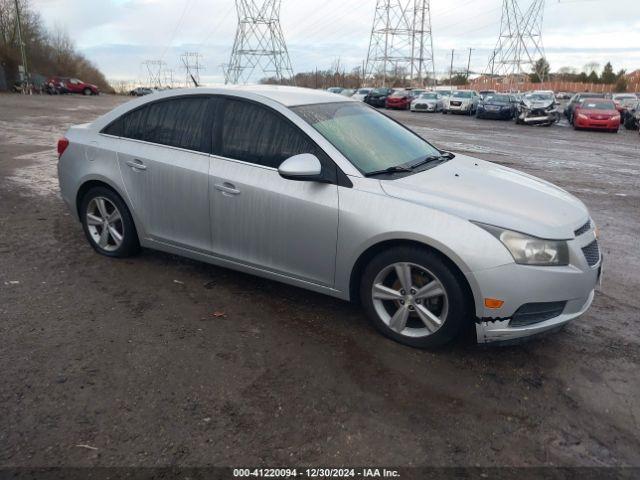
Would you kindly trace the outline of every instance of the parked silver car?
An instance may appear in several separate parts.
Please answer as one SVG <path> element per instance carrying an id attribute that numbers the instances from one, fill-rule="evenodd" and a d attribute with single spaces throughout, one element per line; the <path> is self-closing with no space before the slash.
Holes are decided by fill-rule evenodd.
<path id="1" fill-rule="evenodd" d="M 88 241 L 98 253 L 116 258 L 135 254 L 141 246 L 185 256 L 361 303 L 375 326 L 386 336 L 413 347 L 434 347 L 449 341 L 466 327 L 475 327 L 478 342 L 512 340 L 556 328 L 585 312 L 592 302 L 602 263 L 594 226 L 584 205 L 569 193 L 540 179 L 486 161 L 441 151 L 408 129 L 362 102 L 319 91 L 290 87 L 256 86 L 168 91 L 130 101 L 89 124 L 73 126 L 59 143 L 58 172 L 62 197 L 83 226 Z"/>
<path id="2" fill-rule="evenodd" d="M 443 110 L 444 104 L 444 97 L 437 92 L 424 92 L 411 102 L 410 111 L 415 112 L 421 111 L 430 112 L 439 112 Z"/>

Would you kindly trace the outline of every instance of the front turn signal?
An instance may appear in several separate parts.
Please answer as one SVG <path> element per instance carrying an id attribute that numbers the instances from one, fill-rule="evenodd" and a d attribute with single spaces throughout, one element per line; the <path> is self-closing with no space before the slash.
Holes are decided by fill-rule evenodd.
<path id="1" fill-rule="evenodd" d="M 498 299 L 490 298 L 485 298 L 484 300 L 484 304 L 486 308 L 493 309 L 497 309 L 502 307 L 504 303 L 504 301 Z"/>

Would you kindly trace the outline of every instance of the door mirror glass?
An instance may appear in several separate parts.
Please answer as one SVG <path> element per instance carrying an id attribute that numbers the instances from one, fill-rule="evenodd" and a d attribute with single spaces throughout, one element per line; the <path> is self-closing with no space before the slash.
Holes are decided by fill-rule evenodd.
<path id="1" fill-rule="evenodd" d="M 292 156 L 282 162 L 278 169 L 279 174 L 286 179 L 302 181 L 320 181 L 322 170 L 320 160 L 313 154 L 306 153 Z"/>

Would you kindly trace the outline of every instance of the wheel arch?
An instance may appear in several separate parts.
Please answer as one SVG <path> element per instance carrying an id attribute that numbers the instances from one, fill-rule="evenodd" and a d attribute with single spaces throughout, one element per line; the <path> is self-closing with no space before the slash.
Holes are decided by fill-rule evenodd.
<path id="1" fill-rule="evenodd" d="M 80 210 L 82 200 L 89 190 L 95 187 L 104 187 L 114 192 L 123 202 L 131 215 L 139 240 L 143 237 L 140 223 L 125 194 L 118 188 L 106 179 L 102 178 L 88 178 L 80 184 L 75 197 L 75 210 L 80 221 L 82 221 L 82 214 Z"/>
<path id="2" fill-rule="evenodd" d="M 365 269 L 369 262 L 377 255 L 382 252 L 391 248 L 406 246 L 418 247 L 432 252 L 439 256 L 449 267 L 462 286 L 467 295 L 470 311 L 475 313 L 476 309 L 476 296 L 467 276 L 463 272 L 463 268 L 455 261 L 439 249 L 424 242 L 408 239 L 387 239 L 376 243 L 370 246 L 360 254 L 352 268 L 349 280 L 349 300 L 355 303 L 360 302 L 360 282 Z"/>

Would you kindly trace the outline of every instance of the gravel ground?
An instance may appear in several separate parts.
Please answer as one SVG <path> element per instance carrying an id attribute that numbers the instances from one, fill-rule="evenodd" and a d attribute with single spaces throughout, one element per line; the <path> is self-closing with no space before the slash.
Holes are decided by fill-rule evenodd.
<path id="1" fill-rule="evenodd" d="M 262 279 L 148 250 L 134 259 L 114 260 L 95 255 L 58 195 L 53 145 L 70 124 L 87 122 L 125 100 L 117 97 L 27 97 L 4 95 L 0 97 L 0 335 L 0 466 L 323 465 L 640 466 L 639 298 L 640 280 L 640 143 L 637 132 L 575 132 L 563 124 L 549 128 L 519 127 L 512 123 L 436 114 L 389 113 L 439 146 L 517 168 L 559 184 L 585 201 L 601 229 L 601 243 L 606 257 L 604 284 L 589 312 L 559 333 L 517 347 L 487 348 L 460 342 L 435 353 L 400 346 L 376 334 L 355 305 Z"/>

